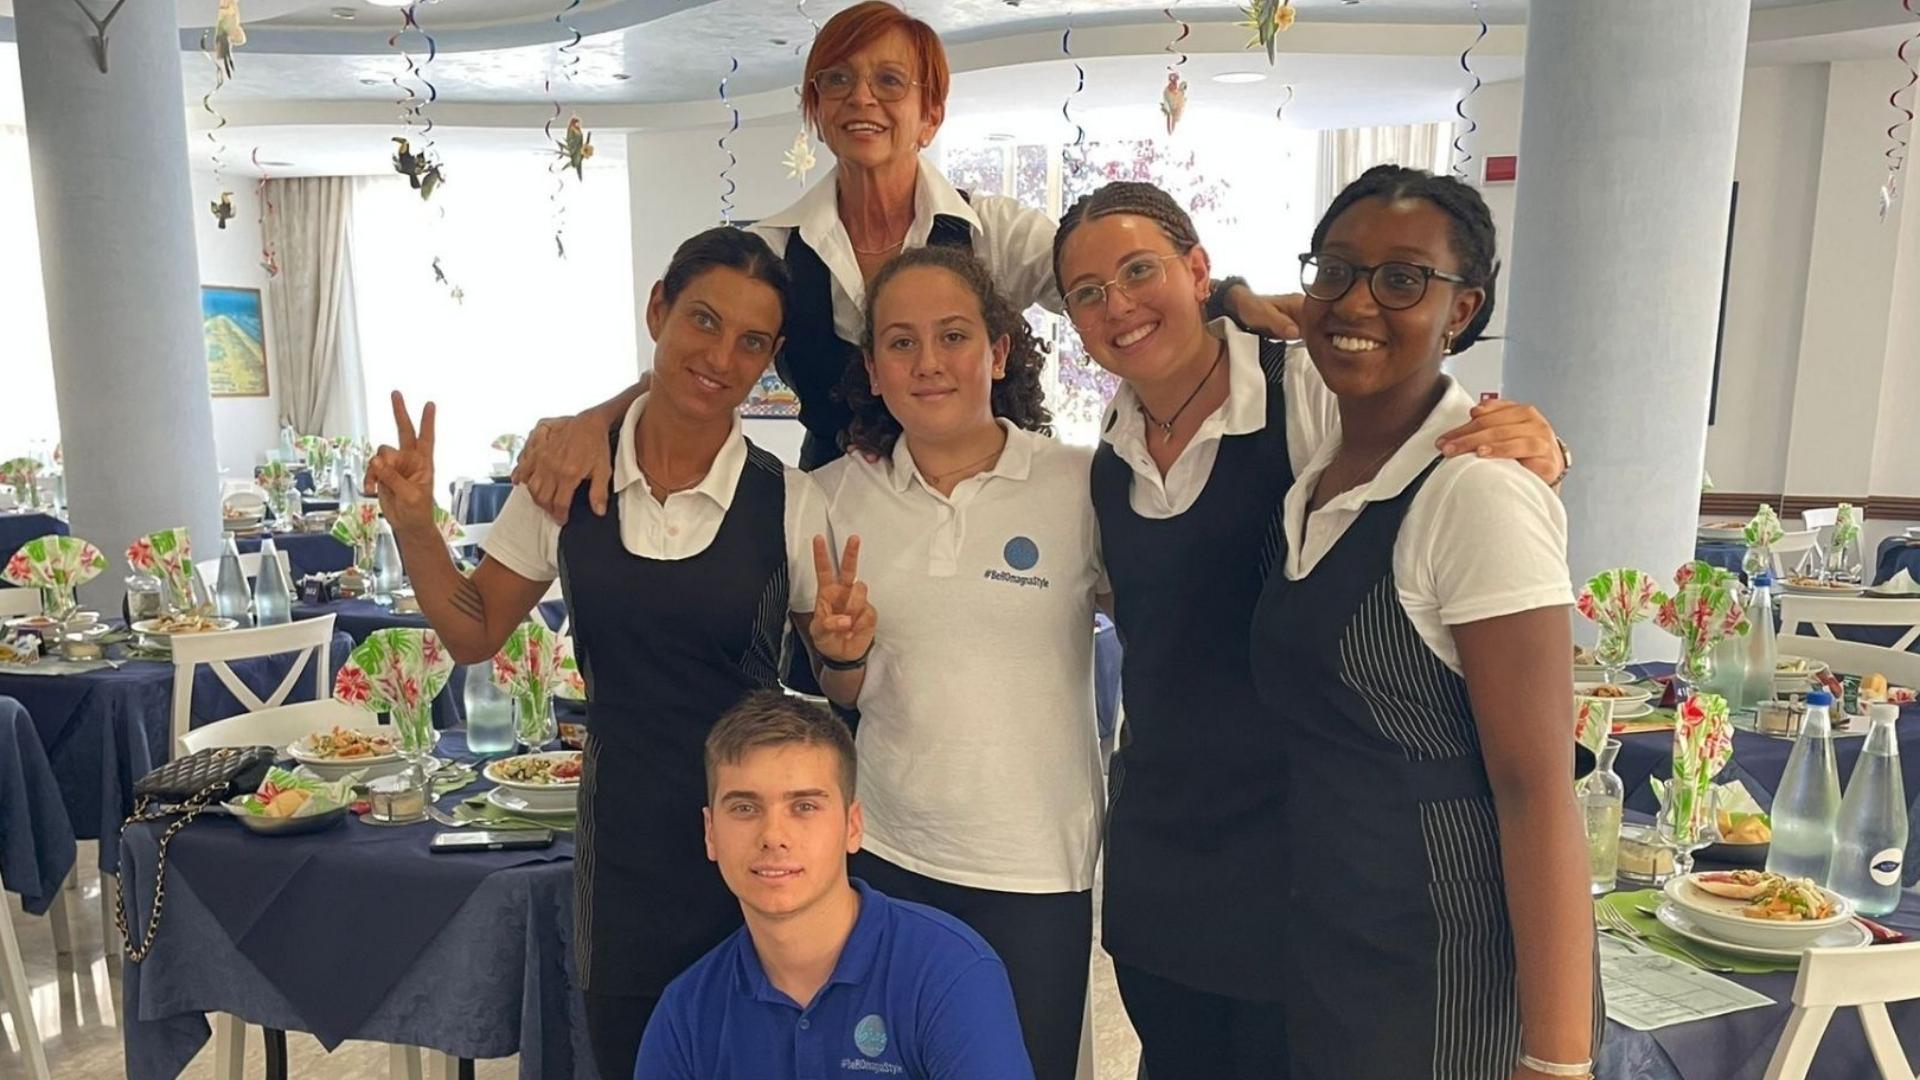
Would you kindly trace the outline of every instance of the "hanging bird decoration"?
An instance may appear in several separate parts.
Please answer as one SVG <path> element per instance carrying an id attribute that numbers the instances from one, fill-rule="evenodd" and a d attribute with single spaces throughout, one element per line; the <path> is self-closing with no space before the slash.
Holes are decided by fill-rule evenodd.
<path id="1" fill-rule="evenodd" d="M 442 261 L 440 256 L 436 256 L 432 259 L 431 266 L 434 275 L 436 283 L 443 286 L 450 283 L 442 266 Z"/>
<path id="2" fill-rule="evenodd" d="M 218 229 L 226 230 L 228 222 L 236 216 L 236 209 L 232 201 L 232 192 L 222 192 L 218 200 L 210 204 L 211 211 L 218 223 Z"/>
<path id="3" fill-rule="evenodd" d="M 556 140 L 556 154 L 565 161 L 561 168 L 575 171 L 577 179 L 584 180 L 583 168 L 585 161 L 593 157 L 595 150 L 592 144 L 592 134 L 584 131 L 580 118 L 576 115 L 570 119 L 566 129 L 564 140 Z"/>
<path id="4" fill-rule="evenodd" d="M 225 77 L 231 78 L 234 72 L 233 50 L 245 44 L 247 39 L 241 20 L 237 0 L 220 0 L 214 29 L 213 50 L 216 61 L 224 71 Z"/>
<path id="5" fill-rule="evenodd" d="M 1160 109 L 1165 117 L 1168 135 L 1172 135 L 1186 108 L 1188 86 L 1178 73 L 1170 71 L 1163 91 Z"/>
<path id="6" fill-rule="evenodd" d="M 783 162 L 788 171 L 789 177 L 798 180 L 803 186 L 806 182 L 807 174 L 816 167 L 816 158 L 810 140 L 808 130 L 803 126 L 796 136 L 793 145 L 783 154 Z"/>
<path id="7" fill-rule="evenodd" d="M 1249 48 L 1259 46 L 1265 48 L 1270 64 L 1276 63 L 1276 37 L 1294 24 L 1295 12 L 1291 0 L 1254 0 L 1241 9 L 1247 20 L 1240 24 L 1252 30 L 1255 37 L 1247 44 Z"/>
<path id="8" fill-rule="evenodd" d="M 395 136 L 390 140 L 398 145 L 391 161 L 395 171 L 408 178 L 412 188 L 420 192 L 423 200 L 431 198 L 434 191 L 445 179 L 442 164 L 436 161 L 424 150 L 415 151 L 406 137 Z"/>
<path id="9" fill-rule="evenodd" d="M 436 161 L 427 164 L 419 179 L 418 186 L 423 201 L 431 198 L 434 192 L 440 184 L 444 183 L 445 178 L 442 164 Z M 424 153 L 421 160 L 426 160 Z"/>

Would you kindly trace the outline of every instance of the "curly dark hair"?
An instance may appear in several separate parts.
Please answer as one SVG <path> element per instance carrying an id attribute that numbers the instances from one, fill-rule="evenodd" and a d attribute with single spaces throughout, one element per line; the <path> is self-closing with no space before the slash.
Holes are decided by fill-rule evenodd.
<path id="1" fill-rule="evenodd" d="M 1010 343 L 1003 377 L 994 383 L 991 398 L 993 416 L 1008 420 L 1021 429 L 1051 435 L 1051 413 L 1045 406 L 1041 375 L 1048 348 L 1035 336 L 1023 316 L 998 292 L 985 265 L 963 248 L 930 245 L 905 252 L 885 264 L 868 287 L 862 348 L 869 358 L 874 350 L 874 313 L 877 299 L 901 272 L 921 266 L 945 270 L 960 280 L 978 299 L 990 340 L 1006 336 Z M 854 414 L 848 428 L 839 438 L 842 449 L 889 455 L 903 429 L 879 396 L 873 393 L 865 364 L 848 364 L 840 392 Z"/>
<path id="2" fill-rule="evenodd" d="M 1311 250 L 1320 251 L 1331 225 L 1341 214 L 1363 199 L 1378 198 L 1391 202 L 1407 199 L 1425 199 L 1451 218 L 1451 244 L 1469 286 L 1484 289 L 1485 300 L 1456 338 L 1451 341 L 1449 354 L 1458 354 L 1482 338 L 1493 313 L 1498 270 L 1496 230 L 1489 208 L 1476 188 L 1453 177 L 1385 163 L 1368 169 L 1336 196 L 1312 233 Z"/>

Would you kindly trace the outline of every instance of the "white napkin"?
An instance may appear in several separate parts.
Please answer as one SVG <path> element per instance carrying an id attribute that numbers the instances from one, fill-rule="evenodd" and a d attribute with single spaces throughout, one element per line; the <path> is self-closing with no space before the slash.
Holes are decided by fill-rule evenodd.
<path id="1" fill-rule="evenodd" d="M 1916 581 L 1908 569 L 1904 567 L 1887 581 L 1873 587 L 1871 591 L 1883 595 L 1920 596 L 1920 582 Z"/>

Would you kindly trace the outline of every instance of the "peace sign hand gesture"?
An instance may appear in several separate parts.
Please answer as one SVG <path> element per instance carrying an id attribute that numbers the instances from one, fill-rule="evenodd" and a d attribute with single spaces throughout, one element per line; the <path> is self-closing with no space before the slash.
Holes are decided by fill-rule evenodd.
<path id="1" fill-rule="evenodd" d="M 815 650 L 824 658 L 845 663 L 858 661 L 866 656 L 874 640 L 878 614 L 868 601 L 868 585 L 857 580 L 860 541 L 857 535 L 848 538 L 838 569 L 833 565 L 825 537 L 816 535 L 812 544 L 817 578 L 817 601 L 809 631 Z"/>
<path id="2" fill-rule="evenodd" d="M 377 494 L 383 513 L 397 531 L 434 530 L 433 460 L 436 407 L 431 401 L 424 407 L 417 434 L 401 392 L 394 391 L 390 397 L 400 446 L 382 445 L 367 465 L 367 494 Z"/>

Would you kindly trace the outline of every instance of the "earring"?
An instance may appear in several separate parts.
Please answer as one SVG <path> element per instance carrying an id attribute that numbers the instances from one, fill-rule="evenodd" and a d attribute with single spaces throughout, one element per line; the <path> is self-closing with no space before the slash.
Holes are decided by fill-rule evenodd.
<path id="1" fill-rule="evenodd" d="M 1455 336 L 1451 330 L 1443 332 L 1443 354 L 1450 354 L 1452 350 L 1452 343 Z"/>

